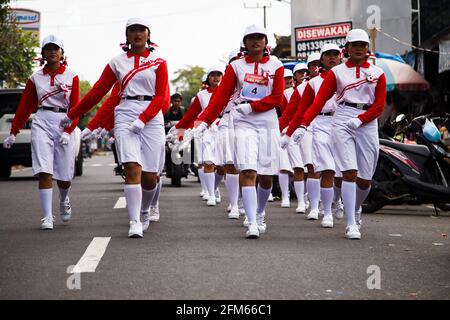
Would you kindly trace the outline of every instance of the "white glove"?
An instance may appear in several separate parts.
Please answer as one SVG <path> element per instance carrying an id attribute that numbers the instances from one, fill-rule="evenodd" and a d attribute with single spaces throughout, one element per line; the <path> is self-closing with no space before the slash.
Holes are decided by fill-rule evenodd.
<path id="1" fill-rule="evenodd" d="M 168 134 L 172 134 L 170 135 L 175 136 L 177 135 L 177 128 L 174 126 L 173 126 L 169 129 Z"/>
<path id="2" fill-rule="evenodd" d="M 10 149 L 15 142 L 15 140 L 16 138 L 14 134 L 10 134 L 7 138 L 6 137 L 3 143 L 3 148 L 6 149 Z"/>
<path id="3" fill-rule="evenodd" d="M 70 141 L 70 134 L 66 133 L 68 132 L 63 132 L 61 136 L 59 141 L 61 145 L 68 145 Z"/>
<path id="4" fill-rule="evenodd" d="M 189 129 L 185 130 L 183 137 L 183 141 L 188 141 L 192 140 L 193 136 L 194 138 L 194 133 L 192 129 Z"/>
<path id="5" fill-rule="evenodd" d="M 292 138 L 294 142 L 298 144 L 303 138 L 307 131 L 306 127 L 303 127 L 303 126 L 295 130 L 293 134 L 292 133 Z"/>
<path id="6" fill-rule="evenodd" d="M 85 141 L 91 139 L 93 135 L 93 133 L 90 129 L 86 128 L 81 132 L 81 136 L 80 137 L 82 141 Z"/>
<path id="7" fill-rule="evenodd" d="M 114 143 L 115 139 L 116 138 L 113 137 L 109 138 L 106 144 L 107 148 L 110 149 L 112 148 L 112 144 Z"/>
<path id="8" fill-rule="evenodd" d="M 347 122 L 346 124 L 349 129 L 354 130 L 358 128 L 362 125 L 362 121 L 359 118 L 355 117 L 357 118 L 353 118 L 348 121 Z"/>
<path id="9" fill-rule="evenodd" d="M 203 133 L 208 129 L 208 125 L 204 122 L 202 122 L 192 130 L 194 135 L 194 137 L 198 137 L 202 136 Z"/>
<path id="10" fill-rule="evenodd" d="M 143 123 L 140 119 L 136 119 L 132 124 L 130 128 L 130 130 L 134 132 L 136 134 L 140 134 L 140 133 L 143 129 L 145 127 L 145 123 Z"/>
<path id="11" fill-rule="evenodd" d="M 281 139 L 281 147 L 282 149 L 286 149 L 288 146 L 291 140 L 291 137 L 287 136 L 288 135 L 283 135 Z"/>
<path id="12" fill-rule="evenodd" d="M 73 121 L 74 120 L 71 120 L 66 114 L 63 119 L 60 122 L 60 127 L 65 128 L 70 127 Z"/>
<path id="13" fill-rule="evenodd" d="M 240 119 L 245 116 L 252 112 L 252 108 L 250 104 L 248 103 L 243 103 L 245 104 L 240 104 L 231 109 L 230 115 L 234 118 L 232 119 Z"/>
<path id="14" fill-rule="evenodd" d="M 106 137 L 109 131 L 103 128 L 100 132 L 99 134 L 101 138 L 105 138 L 105 135 Z"/>

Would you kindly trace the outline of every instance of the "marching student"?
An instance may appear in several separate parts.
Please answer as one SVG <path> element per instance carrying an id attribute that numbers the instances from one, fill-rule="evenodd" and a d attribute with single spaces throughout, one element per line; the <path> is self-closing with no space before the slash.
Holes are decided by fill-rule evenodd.
<path id="1" fill-rule="evenodd" d="M 46 230 L 52 230 L 54 221 L 52 210 L 53 179 L 57 181 L 60 195 L 60 214 L 63 222 L 69 222 L 72 213 L 69 193 L 74 173 L 74 165 L 76 152 L 75 147 L 75 138 L 73 133 L 79 119 L 75 117 L 72 125 L 63 130 L 59 126 L 60 121 L 68 110 L 75 106 L 79 100 L 79 78 L 73 71 L 66 67 L 64 59 L 64 47 L 62 39 L 53 35 L 44 38 L 41 48 L 41 52 L 45 65 L 31 76 L 26 85 L 11 127 L 10 136 L 6 138 L 3 144 L 5 149 L 11 148 L 15 141 L 16 136 L 24 126 L 31 113 L 36 112 L 33 121 L 31 131 L 32 164 L 33 174 L 39 176 L 39 193 L 42 212 L 41 229 Z"/>
<path id="2" fill-rule="evenodd" d="M 130 223 L 128 235 L 131 238 L 143 238 L 143 232 L 148 225 L 146 220 L 141 222 L 140 216 L 141 204 L 144 193 L 146 199 L 153 199 L 157 191 L 158 173 L 162 171 L 165 159 L 164 152 L 165 136 L 163 115 L 167 110 L 170 104 L 167 65 L 166 61 L 158 56 L 153 50 L 153 44 L 150 40 L 150 26 L 143 18 L 132 18 L 127 21 L 125 32 L 127 40 L 124 53 L 112 59 L 105 68 L 99 80 L 77 106 L 68 113 L 66 118 L 61 121 L 61 126 L 68 126 L 74 118 L 90 110 L 113 86 L 116 81 L 120 81 L 120 104 L 115 108 L 114 125 L 114 132 L 120 161 L 124 164 L 125 174 L 125 184 L 124 189 Z"/>
<path id="3" fill-rule="evenodd" d="M 284 69 L 282 63 L 277 59 L 270 56 L 267 47 L 268 40 L 265 28 L 250 24 L 245 30 L 243 37 L 246 53 L 245 57 L 234 61 L 228 66 L 221 84 L 209 104 L 207 108 L 199 118 L 194 131 L 199 132 L 205 131 L 209 125 L 213 123 L 232 98 L 235 104 L 230 112 L 230 118 L 233 123 L 235 132 L 235 143 L 236 163 L 240 173 L 240 183 L 242 187 L 242 196 L 246 214 L 249 224 L 246 237 L 252 239 L 258 238 L 260 234 L 266 231 L 265 216 L 265 209 L 272 187 L 272 176 L 278 173 L 279 167 L 280 136 L 276 108 L 280 103 L 283 95 L 283 83 Z M 235 90 L 239 90 L 239 98 L 233 97 Z M 259 186 L 256 190 L 256 180 L 259 174 Z"/>
<path id="4" fill-rule="evenodd" d="M 369 55 L 369 38 L 366 32 L 360 29 L 353 29 L 347 34 L 345 48 L 346 54 L 349 58 L 346 62 L 331 69 L 328 73 L 312 105 L 305 114 L 293 138 L 299 141 L 305 133 L 312 120 L 320 113 L 328 100 L 335 95 L 338 105 L 333 120 L 333 133 L 332 137 L 336 164 L 343 175 L 343 179 L 341 191 L 347 222 L 346 235 L 347 239 L 361 239 L 361 233 L 358 224 L 360 218 L 355 216 L 355 209 L 359 209 L 370 191 L 371 180 L 376 168 L 379 150 L 378 129 L 377 119 L 383 111 L 386 95 L 386 78 L 382 69 L 367 62 Z"/>

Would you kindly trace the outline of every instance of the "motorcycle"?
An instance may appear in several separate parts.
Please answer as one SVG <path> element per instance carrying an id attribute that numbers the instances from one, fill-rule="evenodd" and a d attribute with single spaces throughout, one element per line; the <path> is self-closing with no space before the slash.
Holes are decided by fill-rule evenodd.
<path id="1" fill-rule="evenodd" d="M 440 134 L 434 123 L 440 122 L 450 128 L 450 117 L 439 117 L 431 118 L 431 114 L 415 118 L 408 124 L 405 116 L 400 116 L 395 120 L 398 124 L 395 136 L 398 140 L 380 138 L 380 153 L 375 173 L 372 182 L 372 187 L 370 193 L 362 207 L 363 212 L 370 213 L 380 210 L 383 206 L 404 204 L 419 205 L 429 203 L 433 204 L 437 213 L 437 208 L 446 211 L 450 211 L 450 155 L 440 138 Z M 407 137 L 416 137 L 416 144 L 404 143 Z"/>

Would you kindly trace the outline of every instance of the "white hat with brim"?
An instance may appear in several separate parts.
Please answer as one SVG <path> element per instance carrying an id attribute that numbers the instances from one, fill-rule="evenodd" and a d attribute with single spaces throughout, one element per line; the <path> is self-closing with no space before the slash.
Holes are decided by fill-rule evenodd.
<path id="1" fill-rule="evenodd" d="M 145 19 L 137 17 L 134 17 L 129 19 L 126 24 L 126 28 L 127 28 L 133 25 L 140 25 L 145 27 L 149 29 L 150 31 L 150 26 L 148 22 Z"/>
<path id="2" fill-rule="evenodd" d="M 44 49 L 45 46 L 49 44 L 54 44 L 58 46 L 59 47 L 64 50 L 64 45 L 62 39 L 54 35 L 50 35 L 43 39 L 41 49 Z"/>

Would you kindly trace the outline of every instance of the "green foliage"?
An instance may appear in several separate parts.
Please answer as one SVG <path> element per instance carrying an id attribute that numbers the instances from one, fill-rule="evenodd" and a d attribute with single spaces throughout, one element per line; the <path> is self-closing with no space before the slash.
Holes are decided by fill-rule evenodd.
<path id="1" fill-rule="evenodd" d="M 183 105 L 189 106 L 191 100 L 198 92 L 202 85 L 201 81 L 205 71 L 202 67 L 196 66 L 186 66 L 188 67 L 179 69 L 175 72 L 176 78 L 173 80 L 171 80 L 171 84 L 176 88 L 176 92 L 180 93 L 183 97 Z"/>
<path id="2" fill-rule="evenodd" d="M 80 118 L 78 126 L 81 128 L 85 128 L 88 123 L 93 117 L 96 113 L 105 100 L 109 97 L 108 93 L 103 99 L 88 112 L 83 116 Z M 92 86 L 91 85 L 88 81 L 83 80 L 81 81 L 80 82 L 80 99 L 83 99 L 86 94 L 88 93 Z"/>
<path id="3" fill-rule="evenodd" d="M 0 0 L 0 86 L 13 88 L 21 85 L 23 86 L 33 72 L 34 62 L 36 55 L 35 48 L 39 46 L 38 40 L 29 33 L 25 31 L 21 31 L 16 25 L 14 20 L 9 13 L 9 0 Z"/>

